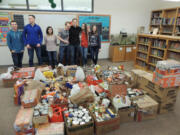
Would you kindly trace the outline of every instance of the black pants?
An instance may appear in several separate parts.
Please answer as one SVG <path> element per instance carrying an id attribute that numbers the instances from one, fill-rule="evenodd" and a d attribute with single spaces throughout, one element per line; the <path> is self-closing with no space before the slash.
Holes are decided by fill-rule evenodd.
<path id="1" fill-rule="evenodd" d="M 93 62 L 93 64 L 95 64 L 96 66 L 98 59 L 99 48 L 95 46 L 94 47 L 90 47 L 91 58 Z"/>
<path id="2" fill-rule="evenodd" d="M 12 53 L 12 57 L 13 61 L 15 67 L 20 67 L 21 68 L 22 67 L 23 53 L 23 52 L 19 53 Z"/>

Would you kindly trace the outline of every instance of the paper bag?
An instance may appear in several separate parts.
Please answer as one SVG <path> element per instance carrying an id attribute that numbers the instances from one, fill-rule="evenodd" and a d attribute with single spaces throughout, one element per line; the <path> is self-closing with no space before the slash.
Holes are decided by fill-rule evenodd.
<path id="1" fill-rule="evenodd" d="M 94 96 L 90 89 L 88 87 L 84 87 L 84 88 L 80 90 L 80 92 L 70 97 L 71 102 L 74 104 L 79 104 L 77 105 L 82 104 L 90 102 L 93 102 L 94 100 Z"/>

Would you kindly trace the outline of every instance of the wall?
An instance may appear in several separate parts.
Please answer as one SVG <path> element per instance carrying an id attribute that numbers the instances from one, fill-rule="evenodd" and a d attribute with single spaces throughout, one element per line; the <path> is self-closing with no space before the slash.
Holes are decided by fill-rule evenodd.
<path id="1" fill-rule="evenodd" d="M 146 28 L 146 33 L 148 30 L 149 21 L 151 10 L 155 9 L 159 9 L 161 3 L 157 0 L 150 0 L 152 1 L 144 0 L 98 0 L 94 0 L 94 13 L 97 14 L 110 14 L 111 16 L 111 33 L 116 34 L 120 32 L 120 30 L 127 31 L 125 32 L 132 33 L 136 33 L 138 27 L 141 26 L 145 26 Z M 7 48 L 8 47 L 1 47 L 0 50 L 0 65 L 8 65 L 12 64 L 12 62 L 10 54 Z M 100 53 L 99 56 L 100 59 L 104 59 L 109 58 L 109 43 L 104 43 L 103 45 L 102 43 L 102 48 Z M 24 58 L 23 63 L 28 63 L 28 59 L 27 52 L 24 53 L 26 53 Z M 54 21 L 59 21 L 56 17 Z"/>

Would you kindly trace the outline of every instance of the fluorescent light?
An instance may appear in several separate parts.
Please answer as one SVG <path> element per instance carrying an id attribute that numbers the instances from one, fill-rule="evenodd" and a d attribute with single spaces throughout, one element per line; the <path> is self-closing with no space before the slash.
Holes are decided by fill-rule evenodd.
<path id="1" fill-rule="evenodd" d="M 180 0 L 164 0 L 162 1 L 173 2 L 180 2 Z"/>

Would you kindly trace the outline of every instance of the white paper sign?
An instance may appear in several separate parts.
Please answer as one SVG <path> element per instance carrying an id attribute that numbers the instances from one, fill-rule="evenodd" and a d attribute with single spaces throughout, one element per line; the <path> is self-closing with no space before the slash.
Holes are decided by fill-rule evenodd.
<path id="1" fill-rule="evenodd" d="M 127 49 L 126 47 L 126 52 L 131 52 L 132 50 L 129 46 Z"/>
<path id="2" fill-rule="evenodd" d="M 124 49 L 121 47 L 118 49 L 121 51 Z"/>

